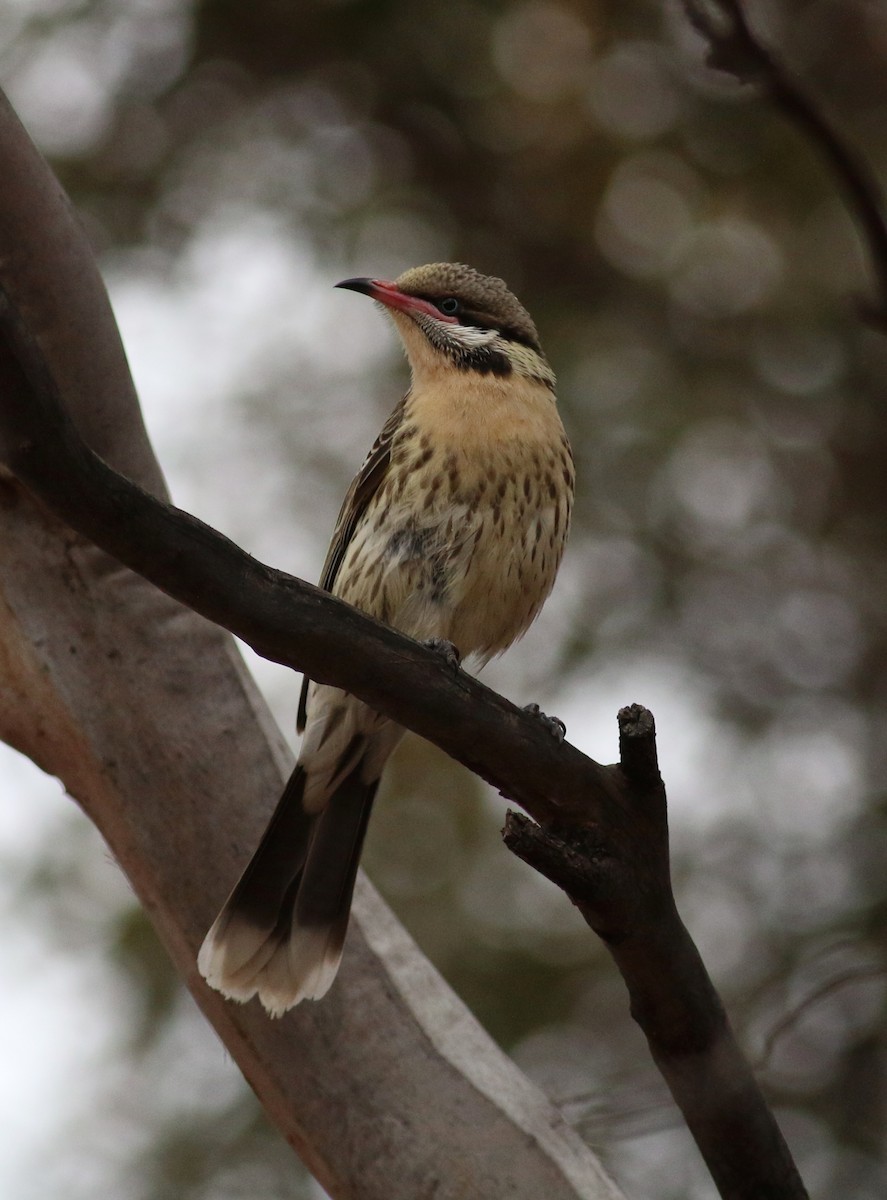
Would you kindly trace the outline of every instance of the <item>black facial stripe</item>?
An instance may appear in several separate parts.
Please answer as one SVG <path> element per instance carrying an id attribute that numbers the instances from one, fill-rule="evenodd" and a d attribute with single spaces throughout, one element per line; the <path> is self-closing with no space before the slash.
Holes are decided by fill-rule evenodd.
<path id="1" fill-rule="evenodd" d="M 525 332 L 496 320 L 488 314 L 471 310 L 464 306 L 464 301 L 463 306 L 459 314 L 459 325 L 494 330 L 499 333 L 504 340 L 523 345 L 541 354 L 541 347 L 538 341 Z M 450 293 L 435 295 L 428 293 L 412 293 L 416 298 L 424 300 L 437 307 L 441 300 L 459 297 L 452 297 Z"/>
<path id="2" fill-rule="evenodd" d="M 499 348 L 502 343 L 476 346 L 466 345 L 447 333 L 448 326 L 442 326 L 430 317 L 423 315 L 417 319 L 430 343 L 440 352 L 446 355 L 457 369 L 476 372 L 483 375 L 490 374 L 503 378 L 510 376 L 517 369 L 505 351 Z M 554 377 L 545 367 L 544 357 L 540 354 L 540 368 L 538 372 L 528 368 L 528 363 L 520 371 L 554 392 Z"/>
<path id="3" fill-rule="evenodd" d="M 541 347 L 537 341 L 524 332 L 513 327 L 496 320 L 487 314 L 463 309 L 460 315 L 459 323 L 463 325 L 486 329 L 495 330 L 505 341 L 509 341 L 529 347 L 538 353 L 541 353 Z"/>
<path id="4" fill-rule="evenodd" d="M 523 332 L 507 325 L 500 325 L 496 327 L 503 340 L 513 342 L 528 347 L 541 355 L 541 346 L 537 340 Z"/>
<path id="5" fill-rule="evenodd" d="M 513 372 L 513 366 L 506 355 L 486 347 L 474 348 L 457 348 L 449 344 L 445 349 L 451 359 L 458 368 L 464 370 L 472 370 L 482 374 L 492 374 L 499 377 L 507 377 Z"/>

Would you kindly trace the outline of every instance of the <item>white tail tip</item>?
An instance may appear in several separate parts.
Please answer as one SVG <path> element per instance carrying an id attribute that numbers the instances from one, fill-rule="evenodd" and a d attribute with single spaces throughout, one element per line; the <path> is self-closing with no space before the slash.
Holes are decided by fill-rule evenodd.
<path id="1" fill-rule="evenodd" d="M 342 956 L 341 931 L 335 926 L 293 926 L 289 937 L 284 941 L 236 916 L 221 915 L 207 934 L 199 953 L 197 963 L 199 971 L 209 984 L 228 998 L 243 1004 L 256 995 L 270 1016 L 279 1017 L 304 999 L 318 1000 L 325 995 L 335 978 Z"/>

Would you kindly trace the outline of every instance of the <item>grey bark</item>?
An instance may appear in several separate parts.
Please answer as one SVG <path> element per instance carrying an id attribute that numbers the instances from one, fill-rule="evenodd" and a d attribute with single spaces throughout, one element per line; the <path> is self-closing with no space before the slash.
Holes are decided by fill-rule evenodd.
<path id="1" fill-rule="evenodd" d="M 8 474 L 0 478 L 0 736 L 59 778 L 104 836 L 197 1001 L 283 1134 L 333 1196 L 386 1200 L 420 1197 L 616 1198 L 620 1193 L 560 1115 L 503 1055 L 417 951 L 365 880 L 361 882 L 341 976 L 329 998 L 272 1023 L 256 1005 L 233 1007 L 203 985 L 194 968 L 195 948 L 258 838 L 289 767 L 289 755 L 228 634 L 178 604 L 67 529 Z M 83 436 L 106 461 L 159 496 L 166 493 L 148 442 L 107 297 L 76 216 L 4 100 L 0 106 L 0 152 L 4 181 L 0 207 L 0 282 L 29 322 Z"/>

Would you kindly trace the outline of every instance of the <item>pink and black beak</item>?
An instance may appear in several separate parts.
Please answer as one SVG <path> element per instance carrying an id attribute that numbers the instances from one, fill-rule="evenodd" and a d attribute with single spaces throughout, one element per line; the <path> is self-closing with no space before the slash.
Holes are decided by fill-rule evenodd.
<path id="1" fill-rule="evenodd" d="M 424 314 L 446 323 L 458 323 L 457 317 L 444 313 L 430 301 L 404 292 L 394 282 L 358 277 L 344 280 L 334 286 L 352 290 L 366 295 L 389 308 L 405 312 L 409 314 Z"/>

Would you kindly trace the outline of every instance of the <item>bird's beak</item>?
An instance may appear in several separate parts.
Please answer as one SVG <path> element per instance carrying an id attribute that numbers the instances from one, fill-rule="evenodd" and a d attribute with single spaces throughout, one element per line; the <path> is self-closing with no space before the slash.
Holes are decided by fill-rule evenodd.
<path id="1" fill-rule="evenodd" d="M 352 290 L 366 295 L 389 308 L 406 312 L 410 314 L 425 314 L 445 323 L 458 323 L 457 317 L 442 313 L 432 302 L 402 292 L 394 282 L 358 277 L 344 280 L 334 286 Z"/>

